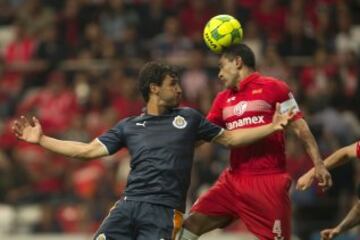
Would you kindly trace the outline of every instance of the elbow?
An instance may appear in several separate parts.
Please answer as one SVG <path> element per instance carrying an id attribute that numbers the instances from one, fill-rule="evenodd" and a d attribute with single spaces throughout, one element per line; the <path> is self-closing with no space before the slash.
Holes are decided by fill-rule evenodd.
<path id="1" fill-rule="evenodd" d="M 350 158 L 352 157 L 351 151 L 349 150 L 352 150 L 348 148 L 350 147 L 343 147 L 345 148 L 340 148 L 342 149 L 338 150 L 338 157 L 341 162 L 345 162 L 346 161 Z"/>
<path id="2" fill-rule="evenodd" d="M 351 145 L 344 148 L 344 150 L 345 154 L 344 152 L 345 157 L 349 158 L 353 158 L 356 157 L 356 149 L 353 148 L 353 145 Z"/>

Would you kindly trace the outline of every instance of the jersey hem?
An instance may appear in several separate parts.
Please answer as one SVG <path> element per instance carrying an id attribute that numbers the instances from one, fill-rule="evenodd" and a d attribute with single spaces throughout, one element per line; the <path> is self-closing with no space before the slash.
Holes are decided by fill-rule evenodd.
<path id="1" fill-rule="evenodd" d="M 228 168 L 227 171 L 232 174 L 234 175 L 241 176 L 251 176 L 264 175 L 281 174 L 286 173 L 288 172 L 284 169 L 265 170 L 260 170 L 262 171 L 257 170 L 251 171 L 238 170 L 234 170 L 230 168 Z"/>
<path id="2" fill-rule="evenodd" d="M 181 213 L 185 213 L 185 209 L 183 209 L 179 207 L 174 207 L 174 205 L 168 204 L 163 200 L 155 201 L 157 200 L 150 200 L 144 199 L 141 197 L 137 197 L 125 195 L 120 199 L 122 199 L 126 201 L 130 200 L 131 201 L 143 202 L 166 207 L 173 209 L 174 209 L 181 212 Z"/>

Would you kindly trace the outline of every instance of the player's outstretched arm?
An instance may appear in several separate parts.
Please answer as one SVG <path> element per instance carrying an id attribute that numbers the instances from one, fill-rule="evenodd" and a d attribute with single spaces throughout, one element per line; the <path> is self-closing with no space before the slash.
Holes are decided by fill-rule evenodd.
<path id="1" fill-rule="evenodd" d="M 300 140 L 303 144 L 308 154 L 311 158 L 314 164 L 315 176 L 318 181 L 320 186 L 324 189 L 326 189 L 332 186 L 332 180 L 331 176 L 329 172 L 326 168 L 323 162 L 316 142 L 314 137 L 309 128 L 309 127 L 304 119 L 298 119 L 290 124 L 290 127 Z"/>
<path id="2" fill-rule="evenodd" d="M 352 157 L 356 157 L 356 143 L 353 144 L 345 147 L 344 147 L 336 151 L 324 160 L 324 164 L 327 169 L 332 169 L 345 163 Z M 315 177 L 315 170 L 316 169 L 312 168 L 298 179 L 296 188 L 299 190 L 304 190 L 308 189 L 311 185 Z"/>
<path id="3" fill-rule="evenodd" d="M 321 232 L 321 239 L 324 240 L 328 240 L 332 239 L 336 236 L 346 231 L 359 224 L 360 224 L 360 200 L 357 201 L 357 202 L 350 211 L 340 224 L 334 228 L 330 229 L 326 229 L 322 231 Z"/>
<path id="4" fill-rule="evenodd" d="M 277 104 L 275 114 L 274 114 L 272 123 L 268 124 L 258 127 L 246 129 L 241 129 L 229 131 L 225 130 L 221 135 L 214 139 L 214 142 L 225 146 L 231 148 L 242 146 L 252 143 L 273 133 L 277 131 L 283 130 L 288 124 L 295 114 L 293 110 L 285 113 L 280 113 L 280 106 L 281 105 Z"/>
<path id="5" fill-rule="evenodd" d="M 12 128 L 13 132 L 18 139 L 31 143 L 38 144 L 46 149 L 65 156 L 79 158 L 89 159 L 96 158 L 108 155 L 107 151 L 102 144 L 95 140 L 90 143 L 85 143 L 73 141 L 64 141 L 49 137 L 43 134 L 42 128 L 37 118 L 33 117 L 31 122 L 23 116 L 21 116 L 20 119 L 14 121 Z"/>

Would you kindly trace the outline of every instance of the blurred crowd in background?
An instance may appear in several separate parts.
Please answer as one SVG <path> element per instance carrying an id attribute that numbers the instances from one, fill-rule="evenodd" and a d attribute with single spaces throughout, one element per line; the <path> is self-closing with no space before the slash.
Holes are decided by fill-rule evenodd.
<path id="1" fill-rule="evenodd" d="M 360 135 L 360 0 L 135 0 L 0 0 L 0 231 L 34 233 L 52 232 L 71 233 L 92 233 L 124 190 L 129 169 L 129 155 L 125 149 L 110 157 L 86 162 L 62 157 L 44 150 L 37 146 L 17 141 L 10 131 L 12 121 L 22 114 L 38 116 L 46 134 L 60 138 L 88 142 L 112 126 L 122 118 L 140 113 L 144 104 L 137 90 L 137 73 L 142 64 L 150 60 L 161 60 L 180 66 L 181 76 L 180 80 L 184 91 L 183 106 L 191 106 L 206 114 L 216 93 L 223 88 L 217 78 L 217 56 L 206 49 L 202 39 L 202 31 L 206 22 L 215 14 L 231 14 L 240 20 L 244 30 L 244 43 L 249 45 L 256 54 L 258 72 L 281 79 L 289 84 L 315 136 L 324 157 L 340 147 L 358 140 Z M 332 172 L 335 184 L 329 192 L 323 192 L 315 186 L 307 192 L 291 191 L 293 206 L 293 232 L 303 240 L 311 239 L 313 233 L 324 227 L 331 226 L 345 215 L 356 198 L 355 188 L 360 181 L 360 162 L 356 160 Z M 189 206 L 214 182 L 219 174 L 228 164 L 228 150 L 207 143 L 197 150 L 194 164 L 192 184 L 189 194 Z M 287 139 L 288 168 L 294 180 L 311 167 L 312 163 L 294 136 L 289 135 Z M 246 231 L 242 223 L 238 222 L 224 230 L 235 232 Z"/>

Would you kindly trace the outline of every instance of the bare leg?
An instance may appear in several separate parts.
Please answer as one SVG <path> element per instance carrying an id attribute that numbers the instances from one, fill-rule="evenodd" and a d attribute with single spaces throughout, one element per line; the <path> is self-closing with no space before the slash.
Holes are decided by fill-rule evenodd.
<path id="1" fill-rule="evenodd" d="M 194 212 L 196 213 L 192 213 L 184 222 L 183 225 L 183 229 L 181 230 L 179 240 L 194 240 L 196 239 L 203 234 L 211 231 L 218 228 L 223 228 L 229 225 L 233 220 L 234 219 L 230 216 L 211 216 L 198 213 Z"/>

